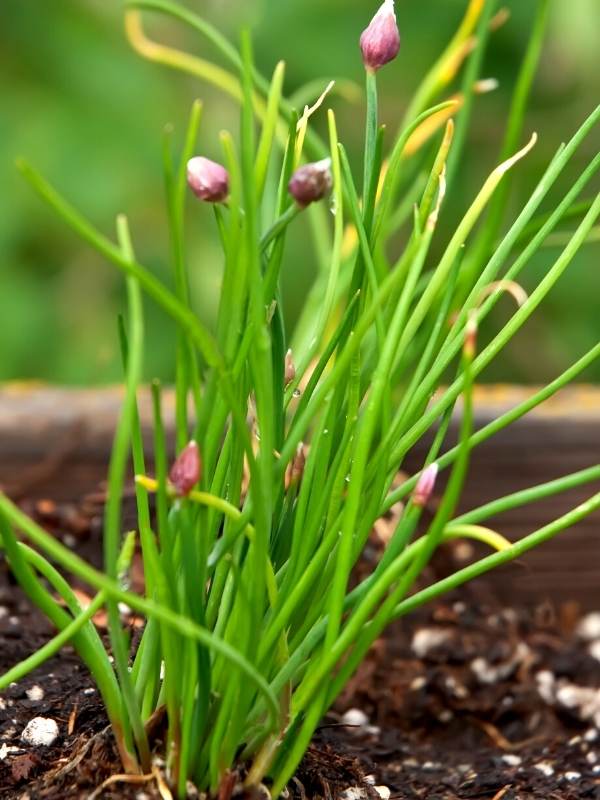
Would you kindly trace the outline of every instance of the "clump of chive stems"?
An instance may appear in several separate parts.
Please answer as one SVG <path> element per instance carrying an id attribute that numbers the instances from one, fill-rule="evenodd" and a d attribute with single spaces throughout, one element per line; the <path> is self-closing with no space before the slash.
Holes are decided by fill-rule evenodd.
<path id="1" fill-rule="evenodd" d="M 0 688 L 20 679 L 70 642 L 86 663 L 103 698 L 125 771 L 149 773 L 154 763 L 148 722 L 163 711 L 167 719 L 166 776 L 178 797 L 185 798 L 189 781 L 216 796 L 233 774 L 249 787 L 265 781 L 275 799 L 291 779 L 317 726 L 386 625 L 446 591 L 511 560 L 575 524 L 600 506 L 600 493 L 512 545 L 486 523 L 497 514 L 600 479 L 599 465 L 507 496 L 461 515 L 456 512 L 472 449 L 562 389 L 600 355 L 600 343 L 516 407 L 475 432 L 472 383 L 524 325 L 584 245 L 600 214 L 600 196 L 578 199 L 600 166 L 598 154 L 546 214 L 538 209 L 600 117 L 597 108 L 554 157 L 515 220 L 503 233 L 512 170 L 536 141 L 522 147 L 524 113 L 543 38 L 549 2 L 539 0 L 509 119 L 501 158 L 436 259 L 430 248 L 466 151 L 464 145 L 483 56 L 492 25 L 494 2 L 471 3 L 459 32 L 419 87 L 396 137 L 386 137 L 378 122 L 377 71 L 395 58 L 399 46 L 392 0 L 387 0 L 361 39 L 366 70 L 367 113 L 362 185 L 358 187 L 332 111 L 327 111 L 328 141 L 319 137 L 310 119 L 326 97 L 299 116 L 283 94 L 284 65 L 278 64 L 269 83 L 255 68 L 249 34 L 243 33 L 239 52 L 201 17 L 167 0 L 127 0 L 126 21 L 130 42 L 144 56 L 212 82 L 241 103 L 240 138 L 221 134 L 222 164 L 196 152 L 202 105 L 193 106 L 182 149 L 176 158 L 170 135 L 165 140 L 164 165 L 173 272 L 171 289 L 136 259 L 126 217 L 118 217 L 116 242 L 100 233 L 23 160 L 18 165 L 31 185 L 71 228 L 125 275 L 128 310 L 119 329 L 126 390 L 109 470 L 102 571 L 92 567 L 44 531 L 5 496 L 0 494 L 0 536 L 11 567 L 22 587 L 59 630 L 51 641 L 0 677 Z M 151 475 L 147 467 L 137 401 L 144 377 L 143 292 L 175 320 L 175 460 L 169 452 L 160 384 L 152 383 L 154 430 Z M 188 276 L 197 261 L 186 251 L 185 218 L 213 213 L 222 251 L 223 278 L 216 326 L 212 331 L 195 314 Z M 291 336 L 282 311 L 281 277 L 288 233 L 295 224 L 313 227 L 318 275 Z M 169 15 L 207 37 L 221 54 L 227 69 L 152 42 L 143 31 L 141 10 Z M 457 537 L 477 538 L 496 552 L 417 592 L 414 586 L 440 542 Z M 377 519 L 395 508 L 395 529 L 374 572 L 350 591 L 348 581 Z M 579 222 L 529 296 L 519 289 L 518 277 L 566 217 Z M 519 302 L 505 325 L 479 350 L 476 332 L 506 290 Z M 137 531 L 122 533 L 121 504 L 129 457 L 136 475 Z M 433 432 L 423 470 L 396 486 L 395 479 L 410 449 Z M 123 602 L 147 620 L 135 652 L 118 610 Z M 145 584 L 143 596 L 127 588 L 128 569 L 136 547 L 141 547 Z M 98 592 L 85 610 L 55 564 Z M 110 648 L 106 649 L 91 620 L 102 606 L 108 611 Z M 452 101 L 441 100 L 465 58 L 463 86 Z M 458 445 L 446 446 L 452 415 L 460 416 Z M 433 521 L 424 524 L 423 509 L 436 494 Z M 404 245 L 392 258 L 389 242 L 400 232 Z M 201 201 L 187 208 L 188 183 Z"/>

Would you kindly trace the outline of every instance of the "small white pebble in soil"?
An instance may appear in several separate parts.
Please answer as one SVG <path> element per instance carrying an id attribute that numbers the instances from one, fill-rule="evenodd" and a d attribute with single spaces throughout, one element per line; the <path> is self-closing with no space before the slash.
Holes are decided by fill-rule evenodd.
<path id="1" fill-rule="evenodd" d="M 564 777 L 567 781 L 571 782 L 575 782 L 581 779 L 581 773 L 580 773 L 576 771 L 570 771 L 565 773 Z"/>
<path id="2" fill-rule="evenodd" d="M 590 728 L 585 732 L 583 737 L 586 742 L 593 742 L 597 740 L 599 736 L 599 731 L 595 728 Z"/>
<path id="3" fill-rule="evenodd" d="M 596 660 L 600 661 L 600 638 L 591 642 L 588 649 L 589 654 Z"/>
<path id="4" fill-rule="evenodd" d="M 341 795 L 341 800 L 364 800 L 367 796 L 366 792 L 362 789 L 358 787 L 350 787 L 344 791 Z"/>
<path id="5" fill-rule="evenodd" d="M 600 639 L 600 612 L 592 612 L 583 617 L 580 621 L 577 627 L 576 632 L 579 637 L 588 641 L 596 639 Z"/>
<path id="6" fill-rule="evenodd" d="M 6 709 L 6 702 L 4 699 L 0 697 L 0 710 L 2 711 Z"/>
<path id="7" fill-rule="evenodd" d="M 471 662 L 470 667 L 471 671 L 475 674 L 479 683 L 486 684 L 492 684 L 496 682 L 498 678 L 497 671 L 496 669 L 492 667 L 486 659 L 482 657 L 477 657 Z"/>
<path id="8" fill-rule="evenodd" d="M 550 705 L 554 704 L 555 698 L 554 693 L 555 681 L 555 677 L 553 673 L 547 670 L 542 670 L 537 673 L 535 677 L 539 694 L 546 703 Z"/>
<path id="9" fill-rule="evenodd" d="M 341 724 L 353 727 L 364 727 L 368 725 L 369 721 L 368 717 L 362 709 L 351 708 L 342 715 Z"/>
<path id="10" fill-rule="evenodd" d="M 368 775 L 364 777 L 364 782 L 370 785 L 374 786 L 376 781 L 375 775 L 371 774 Z"/>
<path id="11" fill-rule="evenodd" d="M 457 768 L 458 772 L 462 774 L 464 774 L 469 773 L 472 769 L 472 765 L 468 764 L 459 764 Z"/>
<path id="12" fill-rule="evenodd" d="M 412 681 L 409 688 L 413 691 L 418 691 L 424 688 L 427 684 L 427 679 L 423 676 L 416 676 Z"/>
<path id="13" fill-rule="evenodd" d="M 600 775 L 600 765 L 595 765 L 592 769 L 592 773 L 595 775 Z"/>
<path id="14" fill-rule="evenodd" d="M 468 697 L 469 693 L 466 687 L 462 684 L 453 676 L 448 676 L 445 681 L 446 687 L 456 698 L 460 699 L 464 699 Z"/>
<path id="15" fill-rule="evenodd" d="M 6 606 L 0 606 L 0 619 L 1 619 L 7 616 L 9 612 Z"/>
<path id="16" fill-rule="evenodd" d="M 562 705 L 570 709 L 576 709 L 581 720 L 592 720 L 596 725 L 600 724 L 600 690 L 595 688 L 579 686 L 575 684 L 564 683 L 559 686 L 556 692 L 556 700 Z"/>
<path id="17" fill-rule="evenodd" d="M 582 741 L 582 737 L 578 735 L 576 735 L 569 740 L 568 743 L 569 746 L 575 746 L 579 745 Z"/>
<path id="18" fill-rule="evenodd" d="M 586 754 L 586 761 L 590 764 L 596 764 L 598 760 L 598 756 L 596 752 L 595 751 L 591 751 Z"/>
<path id="19" fill-rule="evenodd" d="M 502 756 L 502 761 L 508 766 L 513 767 L 517 767 L 521 765 L 522 761 L 521 757 L 517 755 L 508 753 Z"/>
<path id="20" fill-rule="evenodd" d="M 524 642 L 520 642 L 509 660 L 498 665 L 491 665 L 485 658 L 481 657 L 476 658 L 470 663 L 470 668 L 480 683 L 484 685 L 492 685 L 511 676 L 515 671 L 519 665 L 529 658 L 530 654 L 530 649 Z"/>
<path id="21" fill-rule="evenodd" d="M 69 533 L 65 533 L 63 537 L 63 541 L 65 545 L 69 548 L 73 549 L 77 546 L 77 541 L 76 537 Z"/>
<path id="22" fill-rule="evenodd" d="M 12 626 L 16 626 L 20 624 L 20 620 L 18 616 L 10 616 L 8 621 Z"/>
<path id="23" fill-rule="evenodd" d="M 474 552 L 473 546 L 469 542 L 462 540 L 458 540 L 454 545 L 452 553 L 457 562 L 461 563 L 472 560 Z"/>
<path id="24" fill-rule="evenodd" d="M 21 739 L 35 746 L 48 746 L 52 744 L 59 735 L 59 729 L 55 720 L 49 718 L 39 717 L 31 719 L 21 734 Z"/>
<path id="25" fill-rule="evenodd" d="M 427 761 L 422 764 L 422 769 L 428 771 L 433 771 L 437 770 L 442 769 L 442 764 L 438 762 Z"/>
<path id="26" fill-rule="evenodd" d="M 454 717 L 452 710 L 448 709 L 444 709 L 438 716 L 439 721 L 444 724 L 448 724 Z"/>
<path id="27" fill-rule="evenodd" d="M 384 800 L 389 800 L 391 796 L 391 790 L 386 786 L 375 786 L 374 789 L 380 797 Z"/>
<path id="28" fill-rule="evenodd" d="M 554 769 L 552 765 L 548 762 L 540 762 L 535 764 L 533 768 L 539 771 L 547 777 L 554 775 Z"/>
<path id="29" fill-rule="evenodd" d="M 91 695 L 95 693 L 95 688 L 93 687 L 89 687 L 85 689 L 84 689 L 82 693 L 87 696 Z"/>
<path id="30" fill-rule="evenodd" d="M 442 628 L 423 628 L 415 632 L 412 641 L 412 649 L 418 658 L 424 658 L 432 651 L 449 641 L 451 637 L 450 631 Z"/>
<path id="31" fill-rule="evenodd" d="M 45 695 L 44 691 L 42 687 L 36 684 L 25 691 L 28 699 L 33 702 L 38 702 L 42 700 Z"/>
<path id="32" fill-rule="evenodd" d="M 4 742 L 0 747 L 0 761 L 5 760 L 9 755 L 21 753 L 23 752 L 22 748 L 14 746 L 9 746 Z"/>

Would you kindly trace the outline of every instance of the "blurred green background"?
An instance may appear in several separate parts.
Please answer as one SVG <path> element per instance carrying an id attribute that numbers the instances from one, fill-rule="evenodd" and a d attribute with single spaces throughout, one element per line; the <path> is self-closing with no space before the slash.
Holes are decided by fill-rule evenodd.
<path id="1" fill-rule="evenodd" d="M 63 383 L 103 383 L 120 378 L 115 318 L 124 298 L 121 277 L 77 239 L 37 199 L 15 171 L 14 158 L 22 153 L 103 231 L 112 234 L 116 212 L 128 211 L 139 259 L 168 280 L 168 237 L 163 204 L 160 141 L 165 123 L 172 123 L 181 135 L 193 98 L 202 97 L 205 107 L 200 146 L 204 153 L 219 157 L 218 130 L 237 127 L 236 106 L 203 83 L 140 59 L 130 48 L 124 36 L 120 0 L 0 0 L 0 321 L 0 379 L 35 379 Z M 346 77 L 362 83 L 363 71 L 356 39 L 378 6 L 377 0 L 187 0 L 187 6 L 209 18 L 234 41 L 241 25 L 252 24 L 259 69 L 270 74 L 278 58 L 287 60 L 286 93 L 315 78 Z M 519 166 L 512 201 L 513 209 L 527 194 L 561 141 L 569 136 L 600 99 L 600 2 L 596 0 L 554 0 L 549 32 L 526 123 L 526 134 L 537 129 L 542 139 L 531 156 Z M 600 244 L 587 245 L 539 312 L 484 379 L 538 382 L 551 377 L 598 340 L 600 328 Z M 528 36 L 534 2 L 506 0 L 512 18 L 493 36 L 483 72 L 500 80 L 499 90 L 476 99 L 469 146 L 452 207 L 464 209 L 497 159 L 511 90 Z M 397 0 L 397 12 L 404 42 L 399 59 L 381 74 L 382 119 L 394 130 L 419 79 L 452 35 L 464 11 L 467 0 Z M 188 214 L 193 242 L 192 285 L 196 307 L 209 321 L 214 313 L 220 270 L 211 215 L 195 204 Z M 147 303 L 147 375 L 172 376 L 172 340 L 167 319 Z M 315 272 L 309 249 L 291 246 L 287 249 L 286 312 L 293 320 Z M 163 18 L 152 19 L 148 29 L 155 38 L 219 60 L 206 42 Z M 334 99 L 342 138 L 356 154 L 362 139 L 361 106 Z M 587 139 L 570 169 L 574 176 L 599 148 L 598 130 Z M 557 253 L 546 249 L 523 278 L 524 286 L 532 287 Z M 492 324 L 498 325 L 512 309 L 503 299 Z M 453 217 L 450 213 L 440 235 L 444 242 Z M 600 379 L 600 365 L 584 377 Z"/>

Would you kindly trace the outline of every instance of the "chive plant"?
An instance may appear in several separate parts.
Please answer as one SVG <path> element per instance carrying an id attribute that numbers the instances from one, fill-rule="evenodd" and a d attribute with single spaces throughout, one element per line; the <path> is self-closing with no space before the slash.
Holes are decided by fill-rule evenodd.
<path id="1" fill-rule="evenodd" d="M 600 166 L 599 153 L 544 212 L 541 206 L 600 117 L 598 107 L 553 158 L 517 217 L 505 228 L 510 172 L 535 144 L 535 136 L 520 150 L 524 113 L 543 38 L 549 2 L 540 0 L 509 117 L 500 166 L 495 167 L 447 242 L 438 241 L 437 224 L 466 156 L 464 142 L 486 43 L 495 18 L 495 0 L 471 1 L 457 34 L 419 87 L 396 137 L 386 136 L 378 120 L 377 71 L 395 60 L 401 45 L 392 0 L 386 0 L 359 41 L 366 70 L 366 134 L 360 183 L 338 136 L 335 114 L 328 110 L 326 142 L 309 125 L 312 108 L 299 115 L 283 95 L 284 65 L 277 65 L 270 83 L 254 67 L 250 37 L 243 32 L 239 52 L 205 21 L 169 0 L 127 0 L 126 23 L 129 40 L 144 56 L 216 83 L 242 106 L 239 137 L 221 133 L 222 165 L 197 154 L 201 104 L 193 105 L 182 151 L 176 158 L 170 135 L 165 138 L 164 165 L 173 275 L 168 287 L 137 261 L 125 216 L 117 218 L 115 241 L 101 233 L 23 160 L 18 167 L 37 192 L 71 228 L 125 275 L 128 309 L 119 329 L 126 390 L 110 463 L 104 533 L 104 569 L 96 570 L 45 532 L 5 496 L 0 494 L 0 531 L 4 552 L 22 588 L 55 625 L 59 633 L 38 651 L 0 677 L 0 688 L 18 680 L 68 643 L 76 647 L 102 694 L 125 771 L 149 773 L 156 751 L 151 722 L 164 716 L 166 777 L 179 798 L 185 797 L 190 781 L 201 791 L 223 798 L 236 780 L 248 788 L 265 782 L 274 798 L 283 794 L 321 720 L 386 624 L 446 591 L 514 558 L 570 527 L 600 506 L 600 493 L 516 543 L 510 544 L 487 523 L 494 515 L 600 479 L 598 464 L 456 516 L 471 450 L 566 386 L 600 355 L 600 343 L 542 389 L 478 431 L 473 428 L 472 384 L 524 325 L 587 240 L 600 214 L 600 196 L 581 195 Z M 136 401 L 143 377 L 143 293 L 174 319 L 176 460 L 171 459 L 163 421 L 161 386 L 153 382 L 154 435 L 151 471 L 147 469 Z M 221 246 L 223 275 L 216 326 L 209 330 L 194 312 L 183 220 L 213 215 Z M 302 219 L 312 226 L 318 274 L 294 332 L 285 328 L 280 280 L 288 231 Z M 170 15 L 213 42 L 227 66 L 218 66 L 149 40 L 142 26 L 142 11 Z M 441 581 L 417 590 L 415 585 L 439 543 L 459 536 L 483 541 L 495 552 Z M 350 577 L 377 519 L 395 508 L 395 530 L 376 569 L 350 591 Z M 507 290 L 518 300 L 515 312 L 484 347 L 477 349 L 477 328 Z M 559 228 L 562 250 L 547 250 L 545 275 L 528 296 L 518 285 L 519 276 Z M 137 530 L 124 533 L 121 520 L 122 493 L 130 457 L 136 474 Z M 410 449 L 428 434 L 431 443 L 421 471 L 398 485 L 395 479 Z M 127 589 L 127 570 L 135 547 L 141 547 L 146 588 L 140 596 Z M 118 608 L 123 602 L 146 620 L 140 643 L 134 649 Z M 422 515 L 440 470 L 449 471 L 434 518 L 425 525 Z M 97 592 L 89 608 L 81 609 L 64 573 L 84 581 Z M 101 606 L 107 609 L 110 646 L 106 648 L 91 620 Z M 447 447 L 447 433 L 453 413 L 461 417 L 458 444 Z M 443 100 L 448 86 L 464 66 L 463 88 L 452 100 Z M 567 236 L 559 227 L 566 218 L 578 224 Z"/>

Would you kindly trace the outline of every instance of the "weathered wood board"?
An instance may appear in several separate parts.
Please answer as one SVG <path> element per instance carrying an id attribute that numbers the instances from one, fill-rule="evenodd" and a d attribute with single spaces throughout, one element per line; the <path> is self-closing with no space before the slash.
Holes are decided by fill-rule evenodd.
<path id="1" fill-rule="evenodd" d="M 69 389 L 23 384 L 10 384 L 0 388 L 0 484 L 9 494 L 70 500 L 96 488 L 105 475 L 111 440 L 122 397 L 120 389 Z M 501 496 L 600 462 L 600 388 L 579 385 L 566 390 L 474 450 L 469 479 L 460 505 L 465 510 Z M 521 563 L 504 568 L 485 581 L 503 599 L 522 598 L 525 602 L 538 603 L 548 599 L 556 603 L 572 600 L 586 608 L 600 609 L 600 514 L 595 515 L 527 556 Z M 513 540 L 562 514 L 600 488 L 597 484 L 576 489 L 560 496 L 501 515 L 493 522 L 498 530 Z M 480 387 L 476 394 L 477 428 L 522 401 L 533 390 L 508 386 Z M 410 471 L 420 469 L 425 449 L 417 447 L 403 466 Z M 150 403 L 148 395 L 141 397 L 141 414 L 148 437 L 150 433 Z M 165 392 L 165 408 L 167 420 L 173 417 L 173 395 Z"/>

